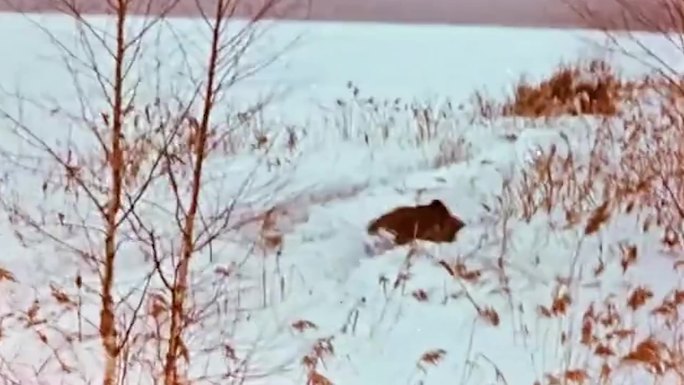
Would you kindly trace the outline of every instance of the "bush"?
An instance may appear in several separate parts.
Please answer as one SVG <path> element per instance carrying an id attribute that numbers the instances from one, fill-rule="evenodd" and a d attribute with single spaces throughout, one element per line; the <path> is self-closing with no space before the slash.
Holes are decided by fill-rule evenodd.
<path id="1" fill-rule="evenodd" d="M 523 80 L 517 86 L 512 97 L 503 107 L 503 115 L 510 116 L 535 117 L 569 115 L 598 115 L 611 116 L 617 113 L 624 85 L 615 74 L 614 70 L 606 62 L 595 60 L 586 65 L 562 66 L 548 79 L 535 84 L 531 84 Z"/>

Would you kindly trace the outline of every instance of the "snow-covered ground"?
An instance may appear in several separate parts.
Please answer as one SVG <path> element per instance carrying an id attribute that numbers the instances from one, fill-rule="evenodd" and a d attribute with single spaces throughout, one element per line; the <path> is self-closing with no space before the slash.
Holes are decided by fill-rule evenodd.
<path id="1" fill-rule="evenodd" d="M 293 128 L 294 142 L 272 137 L 277 145 L 265 156 L 262 150 L 249 150 L 253 137 L 230 158 L 214 159 L 208 174 L 223 179 L 219 193 L 227 199 L 238 195 L 242 180 L 252 180 L 237 204 L 237 214 L 261 213 L 276 206 L 275 221 L 267 230 L 283 238 L 276 247 L 254 246 L 262 222 L 244 225 L 214 247 L 212 260 L 197 257 L 195 278 L 222 301 L 201 299 L 215 306 L 187 343 L 196 383 L 243 383 L 220 375 L 228 371 L 244 374 L 245 384 L 307 384 L 307 370 L 302 360 L 308 355 L 317 372 L 337 385 L 404 384 L 512 384 L 553 383 L 553 377 L 568 374 L 571 383 L 598 383 L 599 378 L 614 384 L 649 384 L 657 377 L 675 383 L 671 374 L 653 375 L 653 369 L 623 360 L 646 336 L 679 339 L 674 326 L 655 321 L 649 312 L 681 285 L 680 259 L 662 250 L 659 231 L 644 232 L 637 216 L 618 215 L 596 232 L 585 236 L 586 216 L 573 227 L 558 225 L 556 217 L 539 214 L 526 221 L 519 217 L 516 199 L 502 190 L 507 180 L 515 182 L 538 154 L 554 146 L 575 155 L 577 164 L 589 161 L 596 120 L 566 118 L 546 124 L 506 120 L 480 122 L 445 100 L 463 101 L 481 87 L 498 96 L 524 74 L 539 78 L 550 73 L 560 61 L 607 55 L 597 48 L 602 35 L 590 32 L 485 28 L 278 23 L 261 42 L 259 54 L 267 56 L 299 38 L 278 62 L 238 86 L 230 97 L 240 103 L 276 89 L 289 91 L 274 102 L 262 124 Z M 49 303 L 50 283 L 73 295 L 77 266 L 67 254 L 45 245 L 21 248 L 3 218 L 1 267 L 14 273 L 16 282 L 0 279 L 0 311 L 6 322 L 0 323 L 0 376 L 12 384 L 97 383 L 101 365 L 97 340 L 71 341 L 56 328 L 77 330 L 75 310 L 38 310 L 33 319 L 4 317 L 8 312 L 29 311 L 34 299 Z M 18 90 L 27 98 L 42 98 L 47 105 L 75 106 L 75 93 L 52 44 L 35 26 L 16 15 L 1 15 L 0 19 L 1 84 L 5 91 Z M 422 243 L 383 251 L 374 248 L 365 230 L 368 221 L 397 206 L 428 202 L 437 197 L 467 223 L 453 244 Z M 28 108 L 21 118 L 48 138 L 57 140 L 70 132 L 55 115 Z M 119 267 L 121 292 L 143 281 L 147 266 L 132 252 Z M 442 111 L 426 133 L 403 105 L 427 100 Z M 178 19 L 166 26 L 190 49 L 202 38 L 196 21 Z M 35 16 L 40 25 L 66 38 L 74 32 L 69 20 L 55 16 Z M 165 35 L 146 54 L 173 61 L 179 45 Z M 654 297 L 643 308 L 627 312 L 627 300 L 637 287 L 649 287 Z M 25 203 L 40 199 L 38 178 L 26 175 Z M 610 55 L 630 75 L 645 69 Z M 587 325 L 592 323 L 597 341 L 581 344 Z M 633 249 L 639 257 L 624 272 L 622 263 Z M 129 382 L 153 383 L 139 372 L 130 374 Z M 395 110 L 382 104 L 382 99 L 402 98 Z M 656 48 L 668 56 L 664 42 L 646 36 Z M 377 98 L 380 112 L 360 99 L 364 96 Z M 10 111 L 15 101 L 6 94 L 0 102 Z M 348 81 L 359 87 L 361 98 L 353 99 Z M 1 145 L 12 149 L 15 138 L 2 136 Z M 612 349 L 612 356 L 596 350 L 600 343 Z M 460 270 L 459 277 L 450 276 L 444 265 Z M 225 345 L 221 355 L 208 347 Z M 154 357 L 151 349 L 135 357 Z M 592 307 L 598 321 L 586 316 Z M 186 74 L 167 72 L 168 79 Z M 269 138 L 278 130 L 265 130 Z"/>

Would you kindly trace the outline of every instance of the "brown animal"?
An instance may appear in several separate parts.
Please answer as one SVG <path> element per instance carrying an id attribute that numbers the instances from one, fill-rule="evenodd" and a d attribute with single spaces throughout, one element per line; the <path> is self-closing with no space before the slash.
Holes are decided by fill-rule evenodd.
<path id="1" fill-rule="evenodd" d="M 370 223 L 367 229 L 370 234 L 377 234 L 381 228 L 386 230 L 395 236 L 394 242 L 398 245 L 404 245 L 416 239 L 426 240 L 438 243 L 443 242 L 453 242 L 458 231 L 466 225 L 461 220 L 451 215 L 447 207 L 439 200 L 433 200 L 430 204 L 411 207 L 406 206 L 397 208 L 390 212 L 381 216 Z"/>

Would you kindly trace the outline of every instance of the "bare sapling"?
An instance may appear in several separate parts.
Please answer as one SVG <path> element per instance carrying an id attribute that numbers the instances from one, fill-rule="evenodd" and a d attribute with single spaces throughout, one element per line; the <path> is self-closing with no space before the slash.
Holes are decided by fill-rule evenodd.
<path id="1" fill-rule="evenodd" d="M 78 327 L 65 326 L 64 322 L 45 320 L 51 333 L 43 332 L 39 337 L 43 343 L 53 347 L 53 357 L 59 364 L 63 375 L 75 373 L 78 357 L 67 363 L 62 353 L 64 340 L 77 352 L 74 341 L 84 342 L 98 339 L 102 353 L 102 373 L 76 373 L 75 376 L 90 383 L 90 376 L 100 377 L 104 385 L 125 383 L 129 363 L 123 361 L 134 325 L 139 317 L 140 307 L 130 298 L 144 299 L 151 274 L 127 289 L 120 286 L 121 250 L 128 247 L 131 215 L 158 173 L 161 155 L 149 156 L 140 145 L 148 140 L 147 129 L 136 129 L 133 121 L 141 117 L 134 100 L 142 82 L 134 70 L 141 55 L 144 38 L 175 5 L 175 1 L 133 2 L 129 0 L 107 1 L 107 12 L 112 14 L 113 31 L 83 14 L 77 0 L 56 0 L 55 7 L 75 21 L 76 45 L 60 37 L 50 29 L 27 16 L 27 20 L 43 32 L 58 49 L 72 83 L 76 103 L 44 102 L 14 94 L 19 112 L 2 109 L 2 118 L 8 123 L 15 142 L 4 147 L 2 153 L 8 167 L 7 194 L 3 196 L 2 204 L 15 228 L 18 239 L 27 247 L 48 243 L 56 247 L 58 261 L 51 263 L 69 270 L 52 271 L 51 281 L 61 274 L 72 274 L 74 286 L 50 284 L 52 301 L 77 320 Z M 30 181 L 42 184 L 42 199 L 25 192 Z M 139 28 L 134 32 L 128 31 L 132 12 L 141 14 Z M 26 107 L 43 119 L 40 125 L 25 118 Z M 58 381 L 56 373 L 43 373 L 51 381 Z M 33 304 L 44 304 L 48 299 L 38 297 Z M 149 13 L 154 5 L 159 13 L 153 17 Z M 55 126 L 49 131 L 41 128 L 46 125 Z M 87 314 L 88 309 L 98 314 Z M 64 254 L 77 257 L 72 260 Z"/>
<path id="2" fill-rule="evenodd" d="M 278 58 L 280 52 L 253 59 L 248 57 L 267 26 L 265 18 L 277 10 L 282 0 L 268 0 L 258 5 L 232 0 L 217 0 L 207 9 L 201 8 L 202 21 L 198 23 L 208 37 L 203 68 L 198 75 L 191 76 L 191 96 L 182 100 L 181 107 L 185 113 L 177 118 L 181 129 L 165 126 L 169 143 L 162 150 L 160 190 L 169 201 L 165 203 L 157 202 L 148 208 L 156 215 L 144 215 L 136 210 L 134 219 L 138 242 L 145 245 L 146 254 L 153 262 L 160 288 L 156 293 L 160 305 L 154 319 L 158 329 L 156 335 L 158 366 L 155 370 L 163 379 L 164 385 L 175 385 L 198 381 L 229 381 L 240 383 L 246 379 L 249 357 L 240 358 L 228 340 L 229 328 L 225 321 L 234 326 L 239 317 L 216 305 L 234 300 L 231 296 L 241 296 L 237 291 L 226 292 L 235 271 L 214 264 L 215 251 L 223 241 L 241 225 L 231 218 L 239 200 L 248 190 L 253 169 L 244 180 L 227 180 L 220 174 L 230 161 L 232 136 L 236 134 L 235 126 L 225 123 L 225 116 L 234 113 L 226 100 L 235 85 L 254 74 Z M 268 102 L 259 99 L 239 114 L 242 120 L 254 120 Z M 267 154 L 272 144 L 268 139 L 259 135 L 257 148 Z M 189 63 L 188 53 L 184 52 L 184 62 Z M 247 18 L 236 19 L 236 15 L 246 14 Z M 170 225 L 160 227 L 160 221 Z M 221 364 L 220 370 L 211 366 Z"/>
<path id="3" fill-rule="evenodd" d="M 172 24 L 166 17 L 178 0 L 168 2 L 120 0 L 108 3 L 107 13 L 114 18 L 91 18 L 84 15 L 77 0 L 58 0 L 58 8 L 76 22 L 76 46 L 49 28 L 30 19 L 58 49 L 73 86 L 74 99 L 59 94 L 47 101 L 7 92 L 17 103 L 18 111 L 0 110 L 18 144 L 10 143 L 1 150 L 7 174 L 2 204 L 16 230 L 17 237 L 25 246 L 54 248 L 60 256 L 51 274 L 49 295 L 37 295 L 36 303 L 47 303 L 68 315 L 48 325 L 54 333 L 42 332 L 42 322 L 32 321 L 40 342 L 55 347 L 50 361 L 60 369 L 63 378 L 76 378 L 86 383 L 123 384 L 131 382 L 175 384 L 206 381 L 244 383 L 253 367 L 248 364 L 257 346 L 240 356 L 230 340 L 241 315 L 230 311 L 227 303 L 241 303 L 240 284 L 231 284 L 239 264 L 216 265 L 213 260 L 221 244 L 245 221 L 231 221 L 238 199 L 247 192 L 254 169 L 242 180 L 229 180 L 219 172 L 227 166 L 240 125 L 253 126 L 267 101 L 258 100 L 244 110 L 233 111 L 225 100 L 232 87 L 276 60 L 281 51 L 263 59 L 250 60 L 248 53 L 265 31 L 265 18 L 280 10 L 281 0 L 267 0 L 259 3 L 217 0 L 211 9 L 201 9 L 202 20 L 197 24 L 209 34 L 206 52 L 191 57 Z M 174 79 L 178 69 L 170 53 L 159 53 L 148 68 L 150 53 L 168 48 L 163 36 L 167 33 L 179 39 L 174 54 L 182 56 L 182 76 Z M 102 361 L 81 370 L 83 358 L 92 359 L 92 343 L 97 340 Z M 259 137 L 256 150 L 266 156 L 274 141 Z M 24 193 L 30 181 L 42 185 L 42 197 Z M 41 362 L 35 376 L 57 377 Z M 198 57 L 205 57 L 198 72 L 190 63 Z M 37 286 L 46 285 L 43 275 L 30 284 Z M 44 126 L 67 127 L 46 132 Z M 33 306 L 25 313 L 36 318 Z M 69 273 L 74 279 L 55 279 Z M 250 17 L 234 21 L 236 14 Z M 267 376 L 268 372 L 262 369 L 256 376 Z M 209 263 L 200 264 L 202 257 L 209 257 Z M 272 371 L 283 369 L 277 363 Z"/>

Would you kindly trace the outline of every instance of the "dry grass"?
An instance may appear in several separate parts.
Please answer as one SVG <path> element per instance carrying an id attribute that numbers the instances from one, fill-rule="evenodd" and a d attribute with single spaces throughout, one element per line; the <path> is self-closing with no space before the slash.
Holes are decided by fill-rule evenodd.
<path id="1" fill-rule="evenodd" d="M 673 269 L 681 269 L 684 264 L 681 259 L 684 231 L 684 117 L 678 90 L 673 87 L 662 88 L 663 82 L 646 79 L 638 82 L 621 80 L 609 64 L 598 60 L 584 65 L 562 66 L 548 79 L 535 84 L 523 82 L 517 86 L 513 96 L 502 105 L 477 93 L 471 104 L 484 120 L 500 117 L 557 118 L 564 116 L 593 115 L 592 119 L 579 119 L 573 122 L 586 124 L 587 141 L 579 147 L 562 133 L 563 144 L 544 151 L 526 168 L 505 184 L 503 203 L 523 222 L 541 216 L 559 218 L 563 230 L 578 229 L 582 238 L 598 238 L 615 221 L 625 217 L 635 218 L 643 233 L 659 235 L 663 249 L 674 252 Z M 580 348 L 586 355 L 584 364 L 560 363 L 558 372 L 545 373 L 538 384 L 613 384 L 616 380 L 615 373 L 626 367 L 642 368 L 658 379 L 671 378 L 684 384 L 684 350 L 680 330 L 684 330 L 681 313 L 684 302 L 684 292 L 673 281 L 673 288 L 664 296 L 655 296 L 653 288 L 638 286 L 621 296 L 610 296 L 585 308 L 579 308 L 575 293 L 556 287 L 550 302 L 537 304 L 538 318 L 561 319 L 583 311 L 581 336 L 564 332 L 557 336 L 558 343 L 573 354 Z M 608 248 L 615 250 L 625 280 L 633 265 L 653 251 L 639 249 L 636 243 L 604 244 L 600 242 L 593 276 L 600 280 L 606 270 L 606 262 L 602 257 Z M 416 144 L 427 138 L 439 140 L 442 144 L 436 166 L 444 166 L 464 158 L 459 155 L 467 144 L 461 139 L 443 139 L 441 129 L 419 130 L 421 120 L 415 120 Z M 486 278 L 475 268 L 476 275 L 463 265 L 454 266 L 441 262 L 450 275 L 460 282 L 473 284 Z M 481 317 L 494 327 L 509 320 L 485 303 L 473 303 Z M 417 289 L 409 293 L 415 301 L 426 302 L 434 300 L 427 290 Z M 446 118 L 454 126 L 469 120 L 457 115 L 439 115 L 442 120 L 432 120 L 443 125 Z M 417 364 L 423 371 L 427 363 L 433 364 L 433 355 L 429 351 Z M 659 95 L 655 104 L 645 97 L 647 90 Z M 440 350 L 434 357 L 441 359 L 445 352 Z M 408 271 L 403 279 L 410 280 Z M 502 275 L 506 273 L 501 263 Z"/>
<path id="2" fill-rule="evenodd" d="M 451 100 L 423 100 L 381 99 L 364 95 L 356 85 L 348 83 L 349 95 L 337 100 L 334 106 L 325 112 L 325 121 L 344 141 L 361 141 L 370 147 L 375 148 L 389 143 L 416 146 L 437 145 L 432 167 L 442 167 L 468 160 L 474 155 L 471 146 L 464 136 L 468 128 L 480 123 L 487 123 L 501 117 L 544 118 L 557 118 L 563 116 L 592 115 L 604 117 L 613 117 L 619 114 L 624 103 L 633 101 L 634 95 L 645 83 L 622 80 L 615 69 L 605 61 L 595 60 L 562 65 L 547 79 L 534 83 L 522 79 L 516 86 L 511 96 L 502 101 L 489 97 L 482 92 L 475 92 L 468 101 L 458 102 Z"/>
<path id="3" fill-rule="evenodd" d="M 605 62 L 596 60 L 586 64 L 562 65 L 547 79 L 537 83 L 530 83 L 523 80 L 516 86 L 513 96 L 502 106 L 502 112 L 504 116 L 539 117 L 550 117 L 564 115 L 598 115 L 611 116 L 617 114 L 624 89 L 628 85 L 620 80 L 611 66 Z"/>
<path id="4" fill-rule="evenodd" d="M 627 215 L 636 216 L 644 233 L 660 232 L 664 247 L 681 252 L 684 215 L 684 121 L 676 95 L 660 100 L 658 108 L 638 103 L 627 111 L 622 102 L 635 103 L 634 91 L 639 85 L 620 81 L 607 63 L 595 62 L 585 67 L 563 67 L 549 79 L 535 85 L 521 84 L 512 99 L 503 107 L 482 97 L 474 99 L 488 119 L 503 115 L 531 118 L 586 114 L 599 115 L 604 119 L 591 120 L 585 145 L 579 147 L 563 134 L 564 145 L 544 151 L 526 168 L 504 186 L 504 203 L 523 222 L 541 216 L 560 217 L 565 229 L 579 229 L 582 237 L 599 237 L 604 229 L 616 218 Z M 556 372 L 544 374 L 538 384 L 613 384 L 616 371 L 626 367 L 641 367 L 659 379 L 672 375 L 684 384 L 684 347 L 679 338 L 679 330 L 684 330 L 680 314 L 684 301 L 684 292 L 675 286 L 665 297 L 656 297 L 650 287 L 639 286 L 622 296 L 607 298 L 586 308 L 579 308 L 576 293 L 563 289 L 564 284 L 558 282 L 548 302 L 537 304 L 537 316 L 541 319 L 564 319 L 579 311 L 583 313 L 581 335 L 574 335 L 564 332 L 555 337 L 564 349 L 575 351 L 580 348 L 587 356 L 585 364 L 560 363 Z M 354 88 L 354 110 L 364 116 L 362 126 L 347 102 L 339 102 L 337 127 L 344 140 L 362 140 L 370 147 L 397 140 L 419 145 L 433 141 L 441 145 L 434 166 L 444 166 L 464 159 L 468 145 L 463 138 L 448 134 L 448 127 L 458 127 L 465 121 L 450 104 L 442 110 L 424 105 L 380 102 L 371 98 L 361 99 Z M 316 342 L 302 363 L 309 384 L 332 384 L 334 379 L 323 376 L 320 369 L 325 357 L 333 357 L 332 336 Z M 477 267 L 441 262 L 443 267 L 457 281 L 471 286 L 488 278 Z M 488 327 L 496 327 L 508 321 L 509 316 L 486 303 L 476 303 L 465 290 L 465 295 Z M 649 256 L 634 243 L 620 243 L 617 247 L 622 272 L 627 275 L 635 262 Z M 384 277 L 379 282 L 392 299 L 412 277 L 408 264 L 394 280 Z M 417 371 L 424 372 L 437 365 L 448 355 L 444 349 L 426 351 L 417 361 Z M 416 289 L 405 292 L 417 302 L 433 302 L 439 297 L 426 290 Z M 635 317 L 644 315 L 649 323 L 659 325 L 660 335 L 643 335 L 642 325 L 634 322 Z M 291 326 L 300 333 L 318 328 L 314 322 L 299 320 Z M 597 249 L 598 262 L 592 274 L 599 280 L 607 268 Z M 500 274 L 503 281 L 509 280 L 502 261 Z M 416 250 L 412 245 L 407 261 Z M 674 269 L 684 264 L 673 261 Z M 602 249 L 617 246 L 601 244 Z M 501 260 L 508 258 L 503 250 Z"/>
<path id="5" fill-rule="evenodd" d="M 586 145 L 579 147 L 562 134 L 564 145 L 546 150 L 504 186 L 503 204 L 522 222 L 545 216 L 560 218 L 564 229 L 578 229 L 582 237 L 598 237 L 619 216 L 636 215 L 643 233 L 660 233 L 663 246 L 681 253 L 684 213 L 684 122 L 676 95 L 659 100 L 657 108 L 639 101 L 634 92 L 644 84 L 621 81 L 609 65 L 602 62 L 592 62 L 584 66 L 563 66 L 549 79 L 536 84 L 521 83 L 510 100 L 502 106 L 480 94 L 472 101 L 485 120 L 501 116 L 531 118 L 557 118 L 564 115 L 598 115 L 601 119 L 581 120 L 589 123 Z M 560 277 L 550 299 L 537 305 L 537 318 L 550 320 L 564 319 L 580 311 L 582 324 L 580 336 L 564 332 L 555 337 L 565 350 L 581 349 L 587 355 L 585 364 L 559 363 L 557 372 L 543 374 L 538 384 L 613 384 L 615 372 L 625 367 L 641 367 L 660 379 L 671 374 L 684 384 L 684 347 L 679 338 L 683 325 L 680 314 L 684 301 L 684 292 L 675 286 L 665 297 L 656 297 L 652 288 L 640 286 L 621 296 L 606 298 L 585 308 L 580 308 L 576 293 L 563 288 L 572 277 Z M 441 167 L 469 158 L 469 144 L 454 132 L 471 119 L 462 115 L 463 108 L 447 103 L 436 106 L 418 102 L 386 101 L 361 97 L 358 90 L 351 84 L 352 100 L 340 100 L 332 113 L 334 126 L 343 140 L 364 142 L 369 148 L 402 141 L 417 146 L 435 142 L 440 147 L 433 166 Z M 333 336 L 325 336 L 315 342 L 301 363 L 308 384 L 333 384 L 336 380 L 323 374 L 325 359 L 334 357 Z M 389 301 L 404 294 L 419 302 L 436 302 L 440 296 L 424 289 L 403 290 L 412 275 L 408 262 L 394 279 L 382 277 L 379 282 Z M 454 280 L 470 286 L 491 278 L 477 267 L 465 263 L 451 264 L 441 261 L 442 266 Z M 484 325 L 495 328 L 511 321 L 508 314 L 485 303 L 477 303 L 464 288 L 466 298 L 475 308 Z M 622 272 L 627 275 L 635 262 L 649 256 L 634 243 L 600 246 L 617 250 Z M 416 362 L 418 372 L 425 372 L 449 356 L 447 351 L 436 348 L 424 353 Z M 317 323 L 299 319 L 290 326 L 299 334 L 318 331 Z M 644 315 L 647 323 L 659 325 L 660 335 L 643 335 L 643 325 L 634 323 L 635 317 Z M 602 250 L 597 250 L 597 264 L 592 272 L 599 280 L 607 269 Z M 503 283 L 511 280 L 505 269 L 506 249 L 503 245 L 499 274 Z M 288 137 L 289 149 L 296 148 L 305 135 L 296 138 Z M 680 260 L 672 260 L 675 269 L 684 265 Z M 407 261 L 417 252 L 412 244 Z M 497 375 L 504 383 L 503 374 L 497 371 Z M 445 306 L 450 301 L 441 297 Z M 625 109 L 625 101 L 633 104 Z"/>
<path id="6" fill-rule="evenodd" d="M 343 141 L 364 143 L 368 148 L 376 149 L 388 145 L 395 145 L 435 149 L 437 152 L 431 162 L 430 167 L 442 167 L 467 160 L 472 156 L 470 145 L 463 137 L 463 128 L 473 121 L 464 114 L 466 104 L 457 104 L 450 100 L 420 100 L 384 99 L 366 96 L 356 85 L 350 82 L 347 86 L 349 94 L 336 100 L 333 107 L 323 111 L 326 134 L 330 134 L 329 128 Z"/>
<path id="7" fill-rule="evenodd" d="M 447 136 L 448 132 L 459 126 L 460 120 L 459 112 L 460 106 L 456 106 L 450 101 L 423 100 L 381 99 L 364 95 L 358 87 L 351 82 L 346 85 L 350 94 L 345 97 L 337 99 L 334 107 L 329 110 L 326 119 L 336 130 L 343 140 L 361 140 L 370 146 L 382 145 L 389 142 L 397 142 L 410 143 L 416 145 Z"/>
<path id="8" fill-rule="evenodd" d="M 676 93 L 661 94 L 655 106 L 644 99 L 628 111 L 620 111 L 621 94 L 625 94 L 626 86 L 609 74 L 597 81 L 587 93 L 588 86 L 574 80 L 580 72 L 570 69 L 563 69 L 536 87 L 519 86 L 513 101 L 507 106 L 509 114 L 530 117 L 587 114 L 611 115 L 590 128 L 590 139 L 586 147 L 573 149 L 565 136 L 567 152 L 554 147 L 538 156 L 533 163 L 505 186 L 506 197 L 520 219 L 528 221 L 540 214 L 548 215 L 561 214 L 567 229 L 576 228 L 583 223 L 584 237 L 590 237 L 600 233 L 615 217 L 635 217 L 643 233 L 659 234 L 662 248 L 678 256 L 684 251 L 681 241 L 684 234 L 684 124 L 680 100 Z M 593 304 L 585 311 L 580 342 L 591 354 L 587 362 L 599 363 L 600 370 L 587 368 L 569 367 L 557 373 L 549 373 L 541 384 L 582 384 L 591 383 L 612 384 L 615 370 L 629 366 L 642 368 L 658 379 L 669 378 L 683 384 L 684 347 L 679 332 L 683 327 L 681 313 L 684 297 L 674 281 L 673 288 L 665 297 L 656 298 L 651 288 L 640 286 L 635 288 L 625 297 L 606 297 L 603 303 Z M 573 299 L 568 293 L 538 308 L 540 318 L 564 317 Z M 623 275 L 640 258 L 646 258 L 635 244 L 619 244 Z M 598 261 L 594 274 L 599 280 L 606 268 L 597 249 Z M 635 317 L 641 317 L 652 326 L 651 335 L 643 335 L 645 324 L 634 324 Z M 567 334 L 557 338 L 571 350 Z M 673 258 L 673 268 L 677 269 L 679 258 Z M 577 100 L 590 101 L 577 104 Z"/>
<path id="9" fill-rule="evenodd" d="M 567 151 L 560 151 L 556 146 L 537 157 L 529 168 L 522 170 L 515 183 L 506 187 L 510 198 L 514 200 L 522 218 L 529 221 L 533 216 L 541 212 L 551 214 L 560 209 L 564 215 L 568 226 L 573 226 L 584 216 L 603 204 L 609 204 L 610 210 L 620 210 L 627 214 L 638 212 L 643 214 L 646 228 L 653 224 L 676 232 L 681 239 L 680 221 L 684 220 L 684 186 L 681 182 L 684 175 L 684 125 L 679 108 L 671 101 L 665 100 L 658 111 L 645 107 L 639 107 L 627 116 L 606 120 L 591 129 L 586 147 L 578 154 L 566 140 Z"/>

